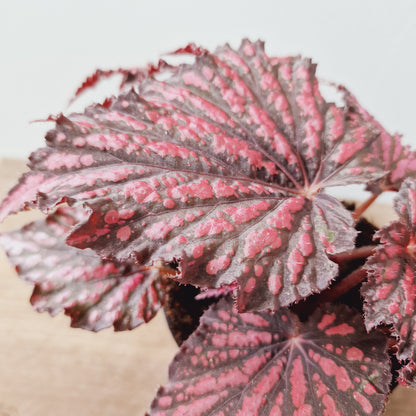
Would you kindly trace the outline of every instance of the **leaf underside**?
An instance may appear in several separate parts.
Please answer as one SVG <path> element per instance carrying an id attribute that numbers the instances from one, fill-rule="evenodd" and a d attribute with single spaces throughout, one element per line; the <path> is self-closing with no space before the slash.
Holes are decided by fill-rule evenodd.
<path id="1" fill-rule="evenodd" d="M 71 208 L 62 207 L 45 219 L 30 224 L 21 229 L 0 236 L 0 242 L 12 263 L 17 267 L 20 277 L 34 285 L 31 303 L 38 312 L 48 311 L 52 316 L 63 310 L 71 317 L 71 326 L 96 331 L 113 325 L 116 330 L 132 329 L 152 318 L 164 302 L 165 287 L 157 268 L 146 268 L 127 263 L 122 265 L 108 261 L 104 261 L 91 250 L 81 250 L 65 245 L 65 236 L 69 231 L 82 217 Z"/>
<path id="2" fill-rule="evenodd" d="M 383 410 L 391 376 L 388 356 L 386 352 L 386 339 L 379 334 L 366 332 L 360 315 L 345 306 L 329 306 L 323 311 L 316 311 L 307 323 L 300 323 L 295 315 L 282 309 L 274 313 L 246 313 L 238 314 L 229 301 L 223 299 L 204 314 L 199 328 L 183 345 L 171 365 L 167 384 L 160 388 L 150 410 L 150 416 L 165 416 L 176 415 L 210 416 L 311 415 L 343 416 L 380 415 Z"/>
<path id="3" fill-rule="evenodd" d="M 368 259 L 366 266 L 369 272 L 368 282 L 364 283 L 361 291 L 365 301 L 364 306 L 366 327 L 370 329 L 382 324 L 392 325 L 393 334 L 398 340 L 398 350 L 397 355 L 400 360 L 416 360 L 416 315 L 415 311 L 416 287 L 416 180 L 408 179 L 403 184 L 395 200 L 395 209 L 399 217 L 399 221 L 394 222 L 378 231 L 377 235 L 381 240 L 382 244 L 378 246 L 374 255 Z"/>
<path id="4" fill-rule="evenodd" d="M 135 90 L 114 99 L 109 108 L 97 105 L 87 108 L 85 113 L 58 117 L 55 129 L 47 134 L 47 147 L 31 154 L 31 170 L 10 193 L 0 208 L 0 216 L 35 205 L 46 211 L 63 202 L 84 207 L 91 215 L 70 234 L 67 243 L 79 248 L 91 248 L 102 257 L 148 265 L 160 260 L 166 262 L 179 261 L 181 270 L 180 281 L 203 287 L 218 287 L 238 281 L 238 310 L 257 310 L 285 306 L 326 288 L 337 274 L 338 266 L 328 259 L 328 255 L 352 249 L 356 232 L 351 215 L 339 202 L 321 191 L 324 187 L 342 184 L 365 183 L 380 176 L 380 170 L 368 164 L 356 164 L 357 160 L 364 160 L 379 131 L 359 113 L 327 103 L 320 95 L 314 65 L 310 60 L 299 57 L 278 59 L 266 56 L 262 42 L 251 43 L 245 39 L 238 51 L 224 45 L 213 54 L 197 48 L 183 49 L 197 54 L 194 64 L 168 68 L 173 75 L 161 82 L 149 73 L 134 84 Z M 156 72 L 163 73 L 163 65 Z"/>

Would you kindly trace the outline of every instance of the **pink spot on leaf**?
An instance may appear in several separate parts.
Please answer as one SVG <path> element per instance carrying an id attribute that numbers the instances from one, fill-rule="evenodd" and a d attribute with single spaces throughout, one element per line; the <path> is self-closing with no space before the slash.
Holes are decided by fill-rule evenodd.
<path id="1" fill-rule="evenodd" d="M 232 219 L 235 223 L 240 224 L 246 223 L 250 221 L 255 218 L 259 217 L 261 213 L 260 211 L 265 211 L 271 206 L 267 201 L 262 201 L 247 207 L 240 207 L 232 206 L 228 207 L 224 210 L 227 214 L 231 215 Z"/>
<path id="2" fill-rule="evenodd" d="M 170 209 L 174 208 L 175 204 L 175 202 L 171 199 L 165 199 L 163 202 L 164 207 Z"/>
<path id="3" fill-rule="evenodd" d="M 291 389 L 291 396 L 293 405 L 298 409 L 305 403 L 305 399 L 307 391 L 307 384 L 305 376 L 305 369 L 304 369 L 301 357 L 298 356 L 293 362 L 293 366 L 290 375 L 290 380 L 292 388 Z"/>
<path id="4" fill-rule="evenodd" d="M 114 224 L 118 222 L 119 220 L 119 214 L 118 212 L 114 210 L 111 210 L 107 212 L 104 218 L 104 221 L 108 224 Z"/>
<path id="5" fill-rule="evenodd" d="M 256 283 L 256 279 L 252 277 L 250 277 L 247 282 L 244 288 L 244 292 L 249 293 L 250 293 L 255 289 Z"/>
<path id="6" fill-rule="evenodd" d="M 302 197 L 293 197 L 288 199 L 281 203 L 275 211 L 273 216 L 267 219 L 267 224 L 271 225 L 279 229 L 284 228 L 291 230 L 294 219 L 293 213 L 294 214 L 302 210 L 306 200 Z"/>
<path id="7" fill-rule="evenodd" d="M 192 254 L 195 259 L 198 258 L 199 258 L 203 255 L 203 251 L 205 246 L 205 243 L 201 243 L 193 248 Z"/>
<path id="8" fill-rule="evenodd" d="M 273 228 L 267 228 L 258 232 L 255 230 L 248 235 L 245 240 L 244 252 L 245 256 L 249 258 L 253 258 L 257 254 L 263 251 L 267 247 L 274 249 L 278 249 L 281 245 L 281 240 L 277 231 Z"/>
<path id="9" fill-rule="evenodd" d="M 216 235 L 221 233 L 225 231 L 227 232 L 231 232 L 234 230 L 234 226 L 226 220 L 222 219 L 218 219 L 211 218 L 204 223 L 199 225 L 194 232 L 194 237 L 199 238 L 208 235 Z"/>
<path id="10" fill-rule="evenodd" d="M 205 91 L 209 91 L 209 87 L 208 85 L 199 75 L 192 71 L 188 71 L 183 74 L 182 77 L 183 80 L 186 85 L 192 85 L 196 87 L 200 88 Z"/>
<path id="11" fill-rule="evenodd" d="M 168 222 L 162 221 L 152 224 L 151 228 L 145 231 L 145 234 L 152 240 L 165 239 L 168 234 L 174 229 L 178 227 L 183 226 L 184 220 L 176 215 Z"/>
<path id="12" fill-rule="evenodd" d="M 212 198 L 214 195 L 213 190 L 210 184 L 207 179 L 203 179 L 198 183 L 193 183 L 189 185 L 182 185 L 171 188 L 167 190 L 167 194 L 174 199 L 179 199 L 183 202 L 187 202 L 189 198 L 194 198 L 203 200 Z"/>
<path id="13" fill-rule="evenodd" d="M 333 335 L 340 335 L 344 336 L 346 335 L 355 333 L 355 329 L 351 326 L 346 323 L 344 323 L 327 329 L 326 331 L 325 329 L 325 334 L 330 336 Z"/>
<path id="14" fill-rule="evenodd" d="M 260 277 L 263 273 L 263 267 L 260 265 L 256 264 L 255 266 L 254 264 L 254 270 L 256 277 Z"/>
<path id="15" fill-rule="evenodd" d="M 209 261 L 206 267 L 206 272 L 211 275 L 216 275 L 219 271 L 227 269 L 231 263 L 231 259 L 227 256 L 221 256 L 218 258 L 216 258 Z"/>
<path id="16" fill-rule="evenodd" d="M 282 277 L 281 275 L 273 274 L 269 276 L 268 281 L 268 287 L 270 291 L 273 295 L 277 295 L 279 293 L 282 286 Z"/>
<path id="17" fill-rule="evenodd" d="M 125 241 L 129 240 L 131 233 L 131 228 L 128 226 L 124 226 L 118 230 L 116 236 L 119 240 L 124 241 Z"/>
<path id="18" fill-rule="evenodd" d="M 352 347 L 347 350 L 346 356 L 348 360 L 353 360 L 362 361 L 364 354 L 361 350 L 355 347 Z"/>
<path id="19" fill-rule="evenodd" d="M 336 317 L 335 313 L 331 313 L 333 314 L 324 314 L 319 324 L 317 325 L 318 329 L 322 330 L 330 325 L 335 321 Z"/>
<path id="20" fill-rule="evenodd" d="M 368 400 L 367 398 L 366 398 L 360 393 L 356 391 L 354 391 L 353 394 L 354 399 L 360 404 L 364 412 L 368 414 L 372 414 L 373 410 L 373 408 L 371 404 Z"/>

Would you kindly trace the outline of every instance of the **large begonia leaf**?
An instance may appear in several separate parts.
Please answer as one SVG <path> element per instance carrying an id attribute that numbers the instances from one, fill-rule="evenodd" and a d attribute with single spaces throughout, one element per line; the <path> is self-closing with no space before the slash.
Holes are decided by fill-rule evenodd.
<path id="1" fill-rule="evenodd" d="M 65 245 L 65 236 L 80 218 L 80 214 L 71 209 L 63 207 L 47 218 L 27 225 L 23 229 L 0 235 L 0 242 L 7 253 L 11 262 L 15 265 L 21 278 L 35 285 L 31 299 L 31 303 L 38 312 L 48 311 L 52 316 L 63 310 L 71 317 L 71 326 L 97 331 L 113 325 L 116 330 L 131 329 L 151 319 L 162 305 L 165 297 L 165 285 L 156 267 L 140 267 L 129 263 L 121 265 L 108 261 L 104 261 L 92 250 L 81 250 Z"/>
<path id="2" fill-rule="evenodd" d="M 373 256 L 368 259 L 366 266 L 369 272 L 369 280 L 361 287 L 365 302 L 364 306 L 366 327 L 370 329 L 382 324 L 392 325 L 393 335 L 398 338 L 398 350 L 397 355 L 400 360 L 416 359 L 416 311 L 415 307 L 416 295 L 416 180 L 408 179 L 402 185 L 395 201 L 395 208 L 400 220 L 394 222 L 378 231 L 376 235 L 380 238 L 382 244 L 378 246 Z"/>
<path id="3" fill-rule="evenodd" d="M 323 186 L 365 182 L 380 175 L 376 169 L 367 165 L 360 167 L 353 162 L 366 154 L 379 132 L 359 114 L 326 102 L 319 93 L 314 64 L 303 58 L 270 59 L 264 52 L 263 43 L 244 41 L 238 52 L 225 45 L 213 54 L 199 50 L 194 64 L 177 67 L 172 76 L 162 81 L 150 76 L 136 83 L 137 91 L 121 95 L 108 109 L 98 105 L 88 108 L 85 113 L 58 117 L 56 128 L 47 134 L 48 147 L 31 154 L 31 170 L 8 195 L 0 210 L 0 217 L 34 203 L 46 210 L 63 201 L 73 205 L 86 205 L 91 216 L 71 234 L 67 243 L 82 248 L 92 248 L 102 256 L 125 260 L 132 257 L 143 265 L 159 260 L 180 262 L 181 282 L 207 287 L 217 287 L 238 281 L 240 287 L 238 298 L 240 310 L 285 306 L 326 288 L 337 273 L 337 266 L 328 259 L 328 255 L 352 249 L 355 232 L 351 215 L 338 201 L 322 192 Z"/>
<path id="4" fill-rule="evenodd" d="M 380 136 L 379 140 L 373 142 L 371 146 L 371 152 L 363 156 L 359 163 L 370 166 L 377 166 L 379 170 L 385 171 L 385 174 L 376 180 L 369 183 L 367 188 L 377 194 L 378 193 L 388 190 L 398 191 L 402 183 L 406 178 L 411 177 L 416 178 L 416 152 L 411 150 L 410 146 L 406 146 L 401 143 L 401 136 L 397 134 L 392 135 L 373 117 L 362 107 L 354 95 L 343 87 L 338 87 L 344 92 L 345 100 L 350 107 L 350 111 L 357 111 L 368 123 L 372 123 L 374 127 L 380 131 Z"/>
<path id="5" fill-rule="evenodd" d="M 377 333 L 367 334 L 360 315 L 343 305 L 329 306 L 314 313 L 306 323 L 301 323 L 296 315 L 282 309 L 274 313 L 264 312 L 238 314 L 228 301 L 224 299 L 204 313 L 199 328 L 184 343 L 170 366 L 168 383 L 160 388 L 150 410 L 150 416 L 182 416 L 191 414 L 195 416 L 243 416 L 311 415 L 344 416 L 381 415 L 391 379 L 389 359 L 386 350 L 386 338 Z"/>

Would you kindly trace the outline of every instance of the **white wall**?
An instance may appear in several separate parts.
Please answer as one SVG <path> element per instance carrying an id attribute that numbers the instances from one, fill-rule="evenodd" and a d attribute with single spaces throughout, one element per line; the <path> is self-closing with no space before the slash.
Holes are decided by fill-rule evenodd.
<path id="1" fill-rule="evenodd" d="M 75 0 L 65 1 L 37 0 L 0 0 L 0 157 L 25 157 L 33 150 L 43 144 L 43 133 L 53 125 L 42 123 L 29 124 L 30 120 L 44 118 L 48 115 L 67 111 L 67 102 L 80 82 L 97 67 L 106 68 L 141 65 L 149 61 L 155 61 L 161 53 L 172 50 L 191 41 L 212 48 L 227 41 L 236 47 L 242 37 L 263 38 L 270 54 L 301 54 L 312 57 L 319 64 L 318 72 L 321 77 L 345 84 L 355 93 L 363 104 L 390 130 L 403 133 L 408 144 L 416 139 L 415 99 L 416 95 L 415 69 L 416 65 L 416 2 L 412 0 L 350 0 L 346 1 L 326 0 L 249 0 L 232 1 L 228 0 L 159 0 L 145 1 Z M 94 94 L 80 100 L 72 109 L 79 110 L 93 98 Z"/>

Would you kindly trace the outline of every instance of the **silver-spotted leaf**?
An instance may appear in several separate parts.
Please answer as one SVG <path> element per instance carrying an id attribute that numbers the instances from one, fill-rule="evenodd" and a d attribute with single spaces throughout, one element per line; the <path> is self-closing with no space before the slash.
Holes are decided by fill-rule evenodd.
<path id="1" fill-rule="evenodd" d="M 313 416 L 317 415 L 344 416 L 379 415 L 383 410 L 391 376 L 389 360 L 386 350 L 386 339 L 376 333 L 366 333 L 361 316 L 343 305 L 327 306 L 324 310 L 315 312 L 306 323 L 301 323 L 295 315 L 282 309 L 274 313 L 246 313 L 238 314 L 229 301 L 223 299 L 204 314 L 199 328 L 183 345 L 170 366 L 168 382 L 160 388 L 150 410 L 150 416 L 226 416 L 285 416 L 294 415 Z"/>
<path id="2" fill-rule="evenodd" d="M 45 219 L 30 224 L 21 229 L 0 236 L 0 241 L 10 260 L 16 267 L 20 277 L 34 285 L 31 303 L 38 312 L 48 311 L 52 316 L 63 310 L 71 317 L 71 326 L 96 331 L 113 325 L 116 330 L 131 329 L 151 319 L 164 302 L 165 286 L 156 267 L 142 267 L 127 263 L 122 265 L 108 261 L 104 261 L 91 250 L 81 250 L 65 245 L 65 236 L 82 217 L 80 213 L 63 206 Z"/>
<path id="3" fill-rule="evenodd" d="M 29 181 L 37 184 L 37 205 L 45 211 L 64 201 L 75 206 L 83 205 L 90 211 L 90 217 L 69 236 L 67 243 L 80 248 L 92 248 L 101 256 L 123 261 L 132 258 L 142 264 L 150 264 L 155 261 L 180 261 L 181 282 L 207 287 L 218 287 L 238 281 L 239 286 L 238 303 L 240 310 L 275 308 L 295 302 L 327 287 L 337 274 L 337 266 L 328 259 L 328 255 L 352 249 L 355 232 L 351 215 L 338 201 L 322 192 L 324 186 L 353 183 L 365 183 L 381 174 L 371 166 L 357 167 L 355 161 L 365 157 L 372 142 L 378 138 L 379 131 L 359 114 L 325 101 L 320 95 L 314 65 L 310 60 L 299 57 L 279 59 L 267 57 L 261 42 L 252 43 L 245 40 L 237 51 L 225 45 L 212 54 L 192 47 L 183 51 L 196 53 L 195 63 L 168 69 L 174 74 L 162 80 L 149 74 L 133 83 L 137 89 L 112 100 L 109 108 L 97 105 L 87 108 L 84 113 L 57 117 L 56 128 L 46 136 L 48 146 L 32 154 L 30 166 L 32 170 L 6 199 L 0 209 L 0 217 L 28 205 L 34 197 Z"/>
<path id="4" fill-rule="evenodd" d="M 373 256 L 369 258 L 366 264 L 369 274 L 368 282 L 363 284 L 361 291 L 365 301 L 364 305 L 366 327 L 370 329 L 382 324 L 392 325 L 394 335 L 398 340 L 398 358 L 402 360 L 416 359 L 416 311 L 415 307 L 416 295 L 416 179 L 407 179 L 403 184 L 395 200 L 395 209 L 400 219 L 379 230 L 376 235 L 380 238 L 382 244 L 378 246 Z"/>

